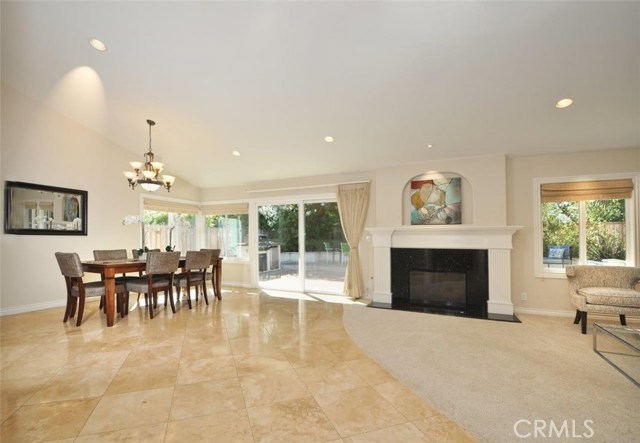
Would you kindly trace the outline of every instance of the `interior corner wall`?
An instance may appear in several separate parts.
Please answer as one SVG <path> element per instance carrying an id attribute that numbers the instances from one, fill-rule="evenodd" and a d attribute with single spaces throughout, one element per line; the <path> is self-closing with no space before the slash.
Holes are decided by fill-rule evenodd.
<path id="1" fill-rule="evenodd" d="M 0 313 L 4 314 L 37 309 L 65 304 L 66 288 L 54 257 L 55 251 L 77 252 L 81 258 L 91 258 L 93 249 L 134 248 L 139 244 L 139 230 L 134 226 L 122 226 L 122 216 L 139 213 L 140 207 L 139 190 L 131 191 L 121 173 L 131 159 L 131 153 L 114 144 L 97 133 L 57 113 L 9 87 L 2 85 L 1 96 L 1 162 L 2 180 L 21 181 L 88 191 L 88 236 L 20 235 L 1 234 L 1 252 L 2 274 L 0 300 Z M 199 189 L 178 178 L 170 196 L 185 199 L 199 200 Z"/>
<path id="2" fill-rule="evenodd" d="M 376 214 L 376 227 L 399 226 L 403 224 L 403 192 L 408 181 L 415 177 L 423 174 L 438 173 L 444 173 L 463 176 L 471 186 L 472 201 L 468 201 L 469 196 L 462 195 L 462 211 L 465 212 L 465 200 L 472 211 L 471 221 L 473 225 L 486 226 L 506 226 L 507 218 L 506 178 L 506 160 L 504 155 L 491 155 L 493 156 L 473 157 L 430 161 L 404 165 L 377 170 L 375 178 Z"/>
<path id="3" fill-rule="evenodd" d="M 533 223 L 534 197 L 533 182 L 534 178 L 577 176 L 620 173 L 640 173 L 640 148 L 564 154 L 508 158 L 507 163 L 508 221 L 510 225 L 525 226 L 514 235 L 514 240 L 511 260 L 512 264 L 512 300 L 516 309 L 554 313 L 570 313 L 574 310 L 568 299 L 568 285 L 566 279 L 537 278 L 534 274 L 534 230 Z M 522 301 L 519 295 L 524 292 L 528 293 L 527 301 Z"/>

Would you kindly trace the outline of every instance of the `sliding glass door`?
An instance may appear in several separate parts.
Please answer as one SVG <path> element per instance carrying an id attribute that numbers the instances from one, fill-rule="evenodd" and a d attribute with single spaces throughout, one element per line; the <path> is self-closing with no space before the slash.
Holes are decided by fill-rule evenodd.
<path id="1" fill-rule="evenodd" d="M 262 288 L 297 291 L 301 290 L 300 271 L 299 232 L 299 204 L 287 204 L 269 205 L 258 205 L 258 281 Z"/>
<path id="2" fill-rule="evenodd" d="M 348 258 L 348 247 L 343 236 L 336 202 L 326 201 L 299 201 L 285 204 L 263 204 L 258 206 L 258 286 L 269 289 L 318 292 L 336 294 L 341 294 L 343 290 L 344 275 Z"/>
<path id="3" fill-rule="evenodd" d="M 336 202 L 322 202 L 318 203 L 304 203 L 305 247 L 305 291 L 338 294 L 342 294 L 347 261 L 348 247 L 345 241 L 342 231 Z"/>

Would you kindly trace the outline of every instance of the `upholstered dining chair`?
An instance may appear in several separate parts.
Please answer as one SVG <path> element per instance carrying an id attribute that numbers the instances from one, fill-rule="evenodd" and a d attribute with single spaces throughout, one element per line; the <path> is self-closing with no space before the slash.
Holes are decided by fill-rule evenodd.
<path id="1" fill-rule="evenodd" d="M 148 294 L 147 304 L 150 318 L 153 319 L 153 310 L 157 305 L 157 293 L 163 291 L 165 295 L 164 305 L 167 306 L 167 297 L 170 300 L 172 312 L 176 312 L 173 296 L 174 275 L 178 268 L 180 257 L 180 252 L 158 252 L 154 251 L 147 254 L 146 269 L 145 268 L 146 275 L 126 281 L 126 291 Z M 128 308 L 128 299 L 126 305 Z"/>
<path id="2" fill-rule="evenodd" d="M 206 277 L 207 269 L 211 264 L 212 251 L 208 250 L 203 250 L 199 251 L 187 251 L 186 256 L 185 265 L 182 269 L 185 271 L 175 276 L 174 284 L 178 289 L 178 294 L 180 294 L 180 290 L 185 288 L 189 309 L 192 309 L 190 290 L 191 286 L 195 287 L 196 302 L 198 299 L 198 288 L 202 289 L 203 296 L 207 305 L 209 304 L 207 295 L 206 282 Z M 179 295 L 177 300 L 180 300 Z"/>
<path id="3" fill-rule="evenodd" d="M 138 259 L 139 257 L 138 249 L 132 249 L 132 256 L 134 259 Z M 146 252 L 159 252 L 162 250 L 158 249 L 151 249 Z"/>
<path id="4" fill-rule="evenodd" d="M 127 254 L 126 249 L 115 249 L 111 250 L 93 250 L 94 260 L 98 261 L 117 260 L 127 260 Z M 135 277 L 126 276 L 126 274 L 122 274 L 122 276 L 116 278 L 116 282 L 124 283 L 125 279 L 130 279 Z M 101 297 L 100 304 L 100 308 L 104 308 L 106 311 L 106 307 L 104 303 L 104 297 Z M 121 305 L 119 303 L 117 307 L 118 312 L 120 312 Z"/>
<path id="5" fill-rule="evenodd" d="M 68 253 L 56 252 L 55 256 L 61 272 L 65 279 L 67 290 L 67 302 L 63 322 L 67 322 L 68 318 L 73 318 L 77 310 L 77 317 L 76 326 L 80 326 L 82 321 L 86 297 L 104 296 L 106 292 L 104 282 L 100 281 L 84 283 L 83 278 L 84 274 L 81 261 L 77 253 Z M 118 294 L 118 304 L 124 299 L 125 287 L 122 283 L 116 282 L 115 292 Z"/>
<path id="6" fill-rule="evenodd" d="M 220 256 L 221 252 L 221 249 L 200 249 L 200 251 L 208 251 L 211 253 L 211 257 L 210 264 L 214 268 L 211 268 L 211 272 L 207 272 L 205 276 L 206 279 L 211 279 L 212 287 L 214 290 L 214 296 L 215 294 L 215 265 L 217 260 Z"/>

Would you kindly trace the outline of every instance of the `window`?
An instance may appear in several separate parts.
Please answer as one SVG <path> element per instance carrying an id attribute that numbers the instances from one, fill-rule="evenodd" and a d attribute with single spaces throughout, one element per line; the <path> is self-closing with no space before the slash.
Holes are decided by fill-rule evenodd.
<path id="1" fill-rule="evenodd" d="M 634 187 L 633 179 L 602 180 L 550 182 L 538 181 L 536 187 L 539 194 L 539 222 L 535 224 L 539 230 L 536 266 L 537 275 L 559 274 L 563 276 L 566 265 L 574 264 L 633 266 L 635 262 L 634 240 L 635 236 L 633 217 L 634 212 L 632 195 Z"/>
<path id="2" fill-rule="evenodd" d="M 205 218 L 205 247 L 209 249 L 221 249 L 221 255 L 227 258 L 233 258 L 243 260 L 248 260 L 248 214 L 224 214 L 220 215 L 207 215 Z"/>
<path id="3" fill-rule="evenodd" d="M 196 215 L 189 213 L 179 213 L 148 210 L 144 210 L 145 232 L 145 246 L 151 249 L 159 249 L 164 252 L 169 246 L 177 251 L 185 252 L 189 250 L 197 250 L 196 239 L 196 231 L 195 227 Z"/>

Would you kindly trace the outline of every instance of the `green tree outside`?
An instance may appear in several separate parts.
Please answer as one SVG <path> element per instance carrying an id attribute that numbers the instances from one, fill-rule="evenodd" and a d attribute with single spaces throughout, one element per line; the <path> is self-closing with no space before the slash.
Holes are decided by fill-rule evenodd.
<path id="1" fill-rule="evenodd" d="M 613 258 L 624 260 L 626 256 L 624 225 L 625 219 L 625 203 L 623 199 L 614 200 L 595 200 L 586 202 L 587 226 L 587 260 L 600 261 Z M 543 240 L 544 256 L 548 255 L 548 246 L 567 245 L 571 246 L 571 254 L 574 258 L 579 256 L 579 202 L 546 202 L 542 204 Z"/>

